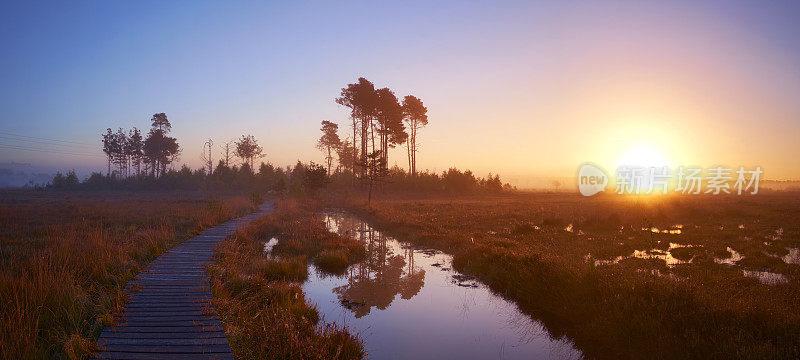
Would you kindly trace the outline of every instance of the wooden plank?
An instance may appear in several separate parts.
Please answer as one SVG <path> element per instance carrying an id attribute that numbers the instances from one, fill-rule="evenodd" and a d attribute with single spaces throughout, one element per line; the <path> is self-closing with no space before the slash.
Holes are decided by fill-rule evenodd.
<path id="1" fill-rule="evenodd" d="M 140 293 L 137 295 L 132 295 L 128 298 L 130 302 L 139 301 L 143 301 L 150 302 L 154 301 L 177 302 L 184 302 L 188 301 L 195 302 L 207 302 L 211 301 L 211 295 L 210 293 L 194 295 L 190 294 L 170 293 L 164 294 L 165 293 L 158 294 L 149 292 L 147 293 Z"/>
<path id="2" fill-rule="evenodd" d="M 187 353 L 180 354 L 176 353 L 163 354 L 151 353 L 121 352 L 99 352 L 97 358 L 100 359 L 123 360 L 233 360 L 234 358 L 230 352 L 226 353 L 211 353 L 207 354 Z"/>
<path id="3" fill-rule="evenodd" d="M 126 309 L 130 309 L 134 311 L 149 311 L 162 309 L 171 311 L 183 308 L 182 309 L 200 311 L 207 310 L 213 312 L 214 308 L 210 303 L 192 302 L 146 302 L 140 301 L 138 302 L 129 304 Z"/>
<path id="4" fill-rule="evenodd" d="M 196 326 L 188 325 L 190 326 L 115 326 L 108 330 L 111 332 L 118 333 L 175 333 L 198 332 L 196 333 L 208 332 L 223 331 L 223 329 L 220 325 Z"/>
<path id="5" fill-rule="evenodd" d="M 108 338 L 100 340 L 97 344 L 102 348 L 111 345 L 214 345 L 227 344 L 227 339 L 224 337 L 201 338 L 189 339 L 168 339 L 154 338 L 150 339 L 144 338 Z"/>
<path id="6" fill-rule="evenodd" d="M 148 289 L 145 291 L 134 292 L 129 295 L 128 299 L 132 300 L 136 298 L 144 297 L 149 296 L 165 298 L 197 298 L 206 297 L 210 296 L 210 291 L 194 291 L 191 293 L 183 293 L 174 291 L 176 289 L 171 289 L 173 291 L 169 291 L 170 289 L 162 289 L 160 290 L 153 287 Z"/>
<path id="7" fill-rule="evenodd" d="M 129 285 L 133 286 L 137 286 L 141 291 L 143 286 L 153 286 L 151 287 L 160 286 L 165 287 L 163 286 L 197 287 L 201 287 L 210 288 L 210 280 L 205 278 L 205 281 L 189 280 L 168 280 L 164 279 L 160 280 L 156 279 L 143 279 L 134 281 Z"/>
<path id="8" fill-rule="evenodd" d="M 139 297 L 128 302 L 128 306 L 132 308 L 142 308 L 151 307 L 155 308 L 160 307 L 169 307 L 186 306 L 190 308 L 199 307 L 211 307 L 211 297 L 204 299 L 200 298 L 192 299 L 188 298 L 182 299 L 175 299 L 151 297 Z"/>
<path id="9" fill-rule="evenodd" d="M 136 328 L 141 327 L 143 328 L 148 327 L 155 327 L 159 328 L 168 327 L 201 327 L 206 328 L 212 326 L 222 326 L 218 318 L 211 319 L 198 319 L 176 320 L 168 320 L 158 321 L 146 320 L 126 319 L 117 325 L 121 327 L 132 327 Z"/>
<path id="10" fill-rule="evenodd" d="M 137 291 L 129 293 L 132 296 L 138 293 L 144 293 L 144 292 L 152 294 L 162 294 L 166 295 L 171 294 L 205 294 L 209 293 L 209 287 L 201 287 L 203 286 L 185 288 L 177 286 L 163 285 L 140 285 L 140 289 Z"/>
<path id="11" fill-rule="evenodd" d="M 123 318 L 119 319 L 120 321 L 135 322 L 142 322 L 146 321 L 154 323 L 176 321 L 208 321 L 217 319 L 216 315 L 210 314 L 205 315 L 201 314 L 194 315 L 172 314 L 168 313 L 164 314 L 162 315 L 138 315 L 126 314 Z"/>
<path id="12" fill-rule="evenodd" d="M 160 309 L 169 310 L 179 309 L 194 310 L 213 309 L 213 307 L 208 304 L 203 304 L 195 303 L 186 305 L 184 304 L 158 304 L 160 305 L 148 304 L 143 303 L 141 304 L 129 304 L 126 306 L 126 310 L 128 309 L 138 311 L 155 311 Z"/>
<path id="13" fill-rule="evenodd" d="M 110 344 L 105 346 L 102 350 L 108 352 L 125 352 L 148 353 L 161 353 L 165 354 L 182 353 L 204 354 L 211 353 L 229 353 L 230 351 L 228 344 L 212 344 L 190 345 L 170 345 L 148 344 L 137 345 L 125 344 Z"/>
<path id="14" fill-rule="evenodd" d="M 199 309 L 126 309 L 122 316 L 127 317 L 167 316 L 202 316 L 211 315 L 214 313 L 206 311 L 203 311 Z"/>
<path id="15" fill-rule="evenodd" d="M 185 333 L 163 332 L 141 333 L 107 332 L 104 331 L 101 335 L 101 340 L 114 338 L 115 339 L 198 339 L 221 338 L 225 338 L 225 334 L 221 331 L 215 332 L 203 332 Z"/>

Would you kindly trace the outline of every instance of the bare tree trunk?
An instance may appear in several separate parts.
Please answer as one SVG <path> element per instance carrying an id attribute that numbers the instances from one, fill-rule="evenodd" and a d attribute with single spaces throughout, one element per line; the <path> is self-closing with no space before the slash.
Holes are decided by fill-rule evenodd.
<path id="1" fill-rule="evenodd" d="M 368 201 L 368 205 L 371 204 L 371 197 L 373 186 L 373 182 L 371 179 L 369 183 Z"/>
<path id="2" fill-rule="evenodd" d="M 361 161 L 365 163 L 361 165 L 362 179 L 365 179 L 367 176 L 367 166 L 366 166 L 368 151 L 369 131 L 372 121 L 370 116 L 364 116 L 362 119 L 362 143 L 361 154 L 362 152 Z"/>
<path id="3" fill-rule="evenodd" d="M 385 161 L 385 167 L 388 168 L 388 137 L 387 130 L 384 124 L 382 122 L 380 125 L 380 129 L 379 133 L 381 150 L 382 154 L 381 153 L 382 157 Z"/>
<path id="4" fill-rule="evenodd" d="M 390 139 L 390 135 L 388 132 L 389 131 L 387 128 L 387 133 L 385 135 L 385 143 L 384 147 L 386 164 L 386 167 L 388 170 L 389 166 L 389 154 L 390 142 L 389 144 Z"/>
<path id="5" fill-rule="evenodd" d="M 411 155 L 410 140 L 410 136 L 405 140 L 407 140 L 406 145 L 407 145 L 408 159 L 409 168 L 408 169 L 409 174 L 411 174 Z"/>
<path id="6" fill-rule="evenodd" d="M 374 123 L 371 122 L 370 125 L 370 131 L 371 139 L 372 151 L 373 153 L 376 149 L 375 148 L 375 128 Z"/>
<path id="7" fill-rule="evenodd" d="M 225 152 L 225 167 L 230 168 L 229 162 L 230 158 L 230 146 L 232 142 L 233 141 L 229 141 L 225 143 L 225 148 L 224 146 Z"/>
<path id="8" fill-rule="evenodd" d="M 415 122 L 412 122 L 410 129 L 409 140 L 411 144 L 410 152 L 411 160 L 411 172 L 412 176 L 415 175 L 415 152 L 416 148 L 415 137 L 415 126 L 416 128 Z"/>
<path id="9" fill-rule="evenodd" d="M 356 173 L 356 156 L 357 152 L 356 143 L 357 143 L 356 139 L 356 135 L 357 121 L 355 117 L 352 117 L 353 136 L 352 140 L 353 144 L 352 161 L 352 186 L 355 187 Z"/>
<path id="10" fill-rule="evenodd" d="M 332 175 L 331 174 L 332 157 L 331 152 L 331 147 L 329 146 L 327 147 L 328 151 L 327 161 L 328 167 L 328 176 Z"/>
<path id="11" fill-rule="evenodd" d="M 416 140 L 417 130 L 416 121 L 413 129 L 412 148 L 412 174 L 416 176 L 416 162 L 417 144 Z"/>

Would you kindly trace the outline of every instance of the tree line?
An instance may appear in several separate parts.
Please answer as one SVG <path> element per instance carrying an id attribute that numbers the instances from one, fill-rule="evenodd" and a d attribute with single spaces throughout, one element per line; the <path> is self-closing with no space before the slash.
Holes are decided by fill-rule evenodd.
<path id="1" fill-rule="evenodd" d="M 134 127 L 126 133 L 121 127 L 114 133 L 109 127 L 102 137 L 102 149 L 107 158 L 108 167 L 106 176 L 118 178 L 123 177 L 140 176 L 147 174 L 157 178 L 166 172 L 167 167 L 180 156 L 180 148 L 176 138 L 168 136 L 171 129 L 171 125 L 165 113 L 157 113 L 151 117 L 151 128 L 146 138 L 142 139 L 141 131 Z M 112 173 L 112 163 L 116 167 Z"/>
<path id="2" fill-rule="evenodd" d="M 115 178 L 96 172 L 81 181 L 74 171 L 58 172 L 47 187 L 62 190 L 178 190 L 197 191 L 264 192 L 284 193 L 292 195 L 309 195 L 325 188 L 335 191 L 351 186 L 349 173 L 338 172 L 328 176 L 326 167 L 312 162 L 307 163 L 297 162 L 294 166 L 280 167 L 262 162 L 256 170 L 250 168 L 249 164 L 226 166 L 224 159 L 220 159 L 210 174 L 204 168 L 192 169 L 185 165 L 178 169 L 168 169 L 158 178 L 151 176 Z M 463 171 L 453 168 L 439 174 L 428 171 L 422 171 L 413 176 L 405 170 L 398 167 L 392 167 L 387 171 L 382 187 L 383 191 L 400 193 L 419 192 L 434 192 L 454 194 L 475 193 L 496 193 L 513 188 L 509 185 L 502 183 L 499 176 L 490 174 L 484 178 L 477 177 L 469 170 Z"/>
<path id="3" fill-rule="evenodd" d="M 176 138 L 169 136 L 172 127 L 165 113 L 155 113 L 151 119 L 151 127 L 146 138 L 142 138 L 141 131 L 135 127 L 126 132 L 122 127 L 115 132 L 110 127 L 102 136 L 102 150 L 107 158 L 107 169 L 106 176 L 116 179 L 149 176 L 158 178 L 167 173 L 167 168 L 179 159 L 181 149 Z M 225 167 L 231 168 L 231 143 L 233 143 L 235 155 L 252 170 L 256 161 L 264 156 L 263 150 L 253 135 L 245 134 L 237 141 L 225 143 L 223 155 Z M 201 157 L 203 161 L 207 166 L 207 174 L 214 172 L 211 149 L 212 142 L 210 138 L 205 144 L 208 148 L 208 155 L 204 150 Z"/>
<path id="4" fill-rule="evenodd" d="M 343 87 L 335 102 L 349 109 L 349 128 L 352 132 L 343 139 L 339 134 L 339 125 L 326 119 L 321 122 L 321 134 L 315 146 L 323 152 L 328 173 L 335 183 L 342 184 L 347 180 L 353 185 L 360 183 L 366 187 L 370 198 L 375 184 L 380 183 L 382 189 L 390 191 L 442 191 L 455 193 L 474 192 L 498 192 L 513 187 L 502 183 L 498 175 L 489 174 L 486 178 L 476 177 L 470 170 L 462 171 L 452 168 L 440 175 L 428 171 L 420 172 L 416 169 L 420 130 L 428 124 L 428 110 L 420 99 L 413 95 L 407 95 L 400 101 L 393 91 L 387 88 L 376 89 L 373 83 L 361 76 L 356 82 Z M 408 166 L 407 170 L 388 166 L 389 149 L 402 145 L 406 147 Z M 334 159 L 338 164 L 334 168 Z"/>
<path id="5" fill-rule="evenodd" d="M 338 187 L 360 184 L 368 188 L 370 199 L 374 185 L 381 182 L 381 189 L 393 191 L 498 192 L 511 187 L 501 182 L 499 176 L 490 174 L 485 178 L 476 177 L 472 172 L 452 168 L 440 175 L 427 171 L 419 172 L 416 167 L 419 144 L 419 131 L 428 124 L 427 109 L 421 99 L 409 94 L 400 101 L 391 89 L 385 88 L 376 89 L 374 84 L 363 77 L 343 87 L 335 102 L 349 109 L 349 126 L 352 133 L 340 138 L 338 124 L 326 120 L 321 123 L 322 134 L 315 145 L 324 153 L 325 164 L 297 162 L 294 167 L 281 168 L 262 162 L 256 171 L 256 162 L 265 157 L 264 151 L 254 136 L 247 134 L 219 146 L 221 150 L 216 168 L 214 164 L 213 139 L 206 139 L 201 154 L 203 165 L 200 169 L 193 170 L 184 164 L 180 169 L 174 169 L 174 163 L 180 158 L 181 149 L 176 138 L 170 136 L 172 126 L 165 113 L 156 113 L 150 119 L 151 127 L 145 138 L 136 126 L 127 131 L 121 128 L 115 132 L 109 128 L 102 136 L 102 150 L 107 158 L 106 174 L 94 173 L 81 182 L 73 171 L 56 175 L 51 184 L 52 188 L 121 189 L 248 190 L 299 193 L 312 193 L 331 184 Z M 389 149 L 406 145 L 408 170 L 388 166 Z"/>
<path id="6" fill-rule="evenodd" d="M 248 163 L 228 167 L 221 158 L 210 174 L 205 168 L 193 169 L 183 164 L 179 169 L 169 168 L 158 177 L 150 176 L 112 177 L 96 171 L 81 181 L 73 170 L 64 173 L 58 172 L 53 178 L 47 188 L 62 190 L 175 190 L 250 193 L 282 193 L 302 196 L 314 194 L 320 189 L 328 185 L 330 181 L 323 166 L 312 162 L 306 163 L 298 162 L 293 166 L 279 167 L 263 161 L 255 171 Z"/>

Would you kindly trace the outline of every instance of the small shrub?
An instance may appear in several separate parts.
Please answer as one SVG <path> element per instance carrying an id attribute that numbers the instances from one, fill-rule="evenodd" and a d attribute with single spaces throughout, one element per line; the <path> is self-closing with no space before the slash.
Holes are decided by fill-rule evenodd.
<path id="1" fill-rule="evenodd" d="M 314 264 L 317 268 L 326 273 L 339 275 L 344 274 L 349 264 L 347 251 L 343 249 L 330 250 L 326 249 L 314 258 Z"/>

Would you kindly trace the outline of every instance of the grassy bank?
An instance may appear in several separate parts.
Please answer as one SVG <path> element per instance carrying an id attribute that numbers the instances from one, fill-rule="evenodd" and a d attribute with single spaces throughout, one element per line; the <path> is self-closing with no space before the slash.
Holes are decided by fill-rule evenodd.
<path id="1" fill-rule="evenodd" d="M 161 253 L 204 228 L 251 211 L 252 203 L 245 197 L 230 196 L 216 200 L 206 200 L 202 194 L 188 193 L 64 192 L 16 192 L 3 192 L 0 201 L 0 302 L 0 357 L 7 359 L 83 358 L 90 354 L 103 327 L 111 324 L 124 302 L 123 286 Z"/>
<path id="2" fill-rule="evenodd" d="M 328 231 L 320 220 L 314 217 L 312 209 L 303 208 L 294 200 L 277 201 L 275 213 L 263 216 L 221 243 L 218 247 L 214 264 L 211 268 L 214 303 L 223 324 L 234 355 L 239 359 L 360 359 L 365 356 L 362 341 L 343 328 L 323 321 L 314 307 L 306 302 L 300 285 L 307 277 L 308 262 L 312 261 L 323 271 L 334 273 L 342 272 L 349 263 L 364 255 L 363 245 L 355 240 L 341 237 Z M 274 236 L 280 240 L 268 256 L 264 254 L 264 244 Z"/>
<path id="3" fill-rule="evenodd" d="M 444 250 L 454 255 L 454 267 L 459 271 L 479 278 L 496 292 L 520 305 L 521 309 L 543 322 L 554 336 L 568 335 L 589 358 L 797 358 L 800 353 L 800 266 L 780 260 L 789 247 L 799 247 L 800 198 L 796 195 L 768 195 L 757 197 L 672 197 L 646 200 L 604 196 L 589 199 L 566 194 L 520 194 L 511 196 L 378 201 L 368 207 L 361 201 L 332 201 L 330 205 L 344 206 L 368 220 L 375 227 L 404 240 Z M 788 277 L 789 282 L 767 285 L 744 275 L 744 271 L 767 271 Z M 730 247 L 746 257 L 732 265 L 719 264 L 715 259 L 727 255 Z M 630 256 L 637 249 L 647 256 Z M 594 262 L 601 258 L 609 263 Z"/>

